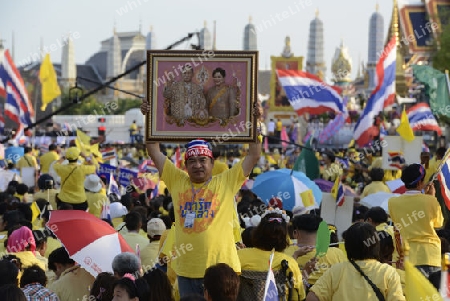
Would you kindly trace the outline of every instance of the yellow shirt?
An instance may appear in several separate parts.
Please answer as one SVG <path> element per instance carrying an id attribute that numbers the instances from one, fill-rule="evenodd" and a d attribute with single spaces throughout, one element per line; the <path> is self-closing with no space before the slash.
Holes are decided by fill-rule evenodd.
<path id="1" fill-rule="evenodd" d="M 108 204 L 109 204 L 109 200 L 107 196 L 101 191 L 99 193 L 95 193 L 86 191 L 86 197 L 88 204 L 88 212 L 94 215 L 99 218 L 100 218 L 102 210 L 103 205 Z"/>
<path id="2" fill-rule="evenodd" d="M 257 248 L 246 248 L 238 250 L 238 254 L 241 265 L 241 270 L 258 271 L 268 271 L 268 264 L 271 251 L 267 251 L 261 250 Z M 272 264 L 272 269 L 276 271 L 281 269 L 281 263 L 283 260 L 287 260 L 289 266 L 289 270 L 293 273 L 294 288 L 296 288 L 298 292 L 299 296 L 298 300 L 302 300 L 305 299 L 306 295 L 303 284 L 302 277 L 300 270 L 294 258 L 283 253 L 279 252 L 275 252 Z M 292 300 L 297 300 L 296 296 L 294 293 Z"/>
<path id="3" fill-rule="evenodd" d="M 212 177 L 208 184 L 194 184 L 194 189 L 199 189 L 194 202 L 190 178 L 187 173 L 177 168 L 168 158 L 164 165 L 162 179 L 171 193 L 174 205 L 176 221 L 176 248 L 183 248 L 174 269 L 178 276 L 193 278 L 203 278 L 206 268 L 217 263 L 226 263 L 236 271 L 240 273 L 240 266 L 233 234 L 234 197 L 242 185 L 246 178 L 243 173 L 242 166 L 243 159 L 237 163 L 230 169 L 218 175 Z M 192 227 L 185 227 L 186 215 L 192 211 L 196 214 Z"/>
<path id="4" fill-rule="evenodd" d="M 175 272 L 172 267 L 173 260 L 169 260 L 167 264 L 167 275 L 174 289 L 176 288 L 174 284 L 175 284 L 177 276 Z M 161 236 L 159 243 L 159 249 L 162 249 L 170 231 L 174 231 L 174 229 L 167 229 L 169 230 L 165 230 Z M 161 252 L 160 254 L 160 258 L 165 258 L 163 257 L 170 254 L 165 254 Z"/>
<path id="5" fill-rule="evenodd" d="M 409 260 L 413 265 L 427 265 L 441 267 L 441 242 L 434 228 L 441 228 L 444 221 L 440 205 L 435 197 L 430 195 L 419 193 L 414 194 L 408 190 L 406 193 L 400 196 L 389 199 L 388 207 L 391 218 L 401 235 L 403 243 L 403 249 L 408 250 Z"/>
<path id="6" fill-rule="evenodd" d="M 4 243 L 7 238 L 7 231 L 1 231 L 0 234 L 0 254 L 4 254 L 6 253 L 6 249 L 4 245 Z M 2 218 L 3 220 L 3 217 Z"/>
<path id="7" fill-rule="evenodd" d="M 394 247 L 394 251 L 392 255 L 392 258 L 395 262 L 399 260 L 400 259 L 399 256 L 397 248 L 397 244 L 396 244 L 394 228 L 393 226 L 390 226 L 386 223 L 381 223 L 375 227 L 376 229 L 376 231 L 384 231 L 388 233 L 392 238 Z"/>
<path id="8" fill-rule="evenodd" d="M 350 262 L 344 262 L 334 265 L 323 274 L 311 288 L 310 291 L 314 292 L 320 301 L 331 301 L 354 300 L 379 301 L 373 289 L 366 280 L 361 275 Z M 390 301 L 405 300 L 402 289 L 399 275 L 393 267 L 379 262 L 375 260 L 367 260 L 361 261 L 357 260 L 356 263 L 367 276 L 380 290 L 386 301 Z"/>
<path id="9" fill-rule="evenodd" d="M 40 168 L 41 174 L 47 174 L 49 171 L 50 164 L 60 159 L 60 157 L 56 151 L 50 151 L 40 157 L 40 162 L 41 170 Z"/>
<path id="10" fill-rule="evenodd" d="M 386 192 L 390 193 L 391 192 L 389 188 L 384 182 L 380 181 L 374 181 L 369 184 L 370 185 L 365 186 L 363 191 L 360 197 L 361 197 L 361 199 L 371 194 L 379 192 Z"/>
<path id="11" fill-rule="evenodd" d="M 346 255 L 338 248 L 330 247 L 327 252 L 325 256 L 319 257 L 316 266 L 316 271 L 310 273 L 308 277 L 308 283 L 313 285 L 329 268 L 335 264 L 347 261 Z M 297 263 L 302 271 L 305 265 L 305 264 L 311 260 L 315 255 L 317 251 L 313 250 L 306 254 L 297 258 Z"/>
<path id="12" fill-rule="evenodd" d="M 137 130 L 138 128 L 136 124 L 137 123 L 132 123 L 130 126 L 130 130 L 132 135 L 136 135 L 138 132 Z"/>
<path id="13" fill-rule="evenodd" d="M 51 253 L 52 252 L 57 249 L 61 247 L 63 247 L 62 246 L 61 242 L 57 239 L 55 239 L 52 237 L 48 237 L 47 240 L 47 247 L 46 251 L 44 255 L 47 259 Z"/>
<path id="14" fill-rule="evenodd" d="M 57 163 L 53 164 L 55 172 L 61 177 L 61 190 L 58 196 L 61 201 L 71 204 L 80 204 L 86 202 L 86 196 L 84 186 L 84 182 L 86 175 L 95 173 L 96 169 L 94 165 L 79 165 L 76 163 L 71 163 L 64 165 Z"/>
<path id="15" fill-rule="evenodd" d="M 45 272 L 46 271 L 46 267 L 44 263 L 36 257 L 36 256 L 33 252 L 29 251 L 21 251 L 23 252 L 12 253 L 10 253 L 14 255 L 18 258 L 19 258 L 22 265 L 22 269 L 27 268 L 35 264 L 42 268 Z"/>
<path id="16" fill-rule="evenodd" d="M 144 271 L 152 268 L 155 264 L 159 262 L 158 254 L 159 254 L 160 243 L 159 240 L 157 241 L 153 241 L 147 244 L 140 252 L 141 264 L 144 269 Z"/>
<path id="17" fill-rule="evenodd" d="M 38 169 L 38 165 L 35 157 L 29 154 L 25 154 L 24 156 L 20 158 L 16 164 L 16 168 L 20 170 L 21 169 L 25 167 L 33 167 L 37 169 Z"/>
<path id="18" fill-rule="evenodd" d="M 229 169 L 228 164 L 227 164 L 224 162 L 217 160 L 216 161 L 215 159 L 213 168 L 212 172 L 212 176 L 217 175 Z"/>
<path id="19" fill-rule="evenodd" d="M 61 301 L 76 301 L 83 300 L 88 293 L 90 288 L 94 282 L 95 278 L 85 270 L 77 265 L 67 269 L 61 274 L 60 278 L 47 287 L 48 289 L 56 293 Z"/>
<path id="20" fill-rule="evenodd" d="M 282 127 L 283 127 L 282 121 L 277 121 L 276 126 L 276 131 L 280 131 L 281 132 L 282 131 Z"/>
<path id="21" fill-rule="evenodd" d="M 47 190 L 41 190 L 33 194 L 33 200 L 35 201 L 41 198 L 47 200 L 50 204 L 52 206 L 53 210 L 57 210 L 56 198 L 56 194 L 58 194 L 58 191 L 54 189 L 51 189 Z"/>
<path id="22" fill-rule="evenodd" d="M 144 238 L 139 233 L 129 232 L 127 233 L 122 235 L 125 240 L 128 244 L 133 250 L 136 250 L 136 246 L 139 245 L 139 250 L 141 250 L 146 247 L 149 243 L 149 240 Z"/>

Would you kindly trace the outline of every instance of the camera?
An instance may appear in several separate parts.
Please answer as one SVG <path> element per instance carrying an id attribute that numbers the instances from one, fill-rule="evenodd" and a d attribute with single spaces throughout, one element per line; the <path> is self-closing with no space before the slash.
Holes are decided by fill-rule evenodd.
<path id="1" fill-rule="evenodd" d="M 53 189 L 53 180 L 46 180 L 45 183 L 45 189 Z"/>

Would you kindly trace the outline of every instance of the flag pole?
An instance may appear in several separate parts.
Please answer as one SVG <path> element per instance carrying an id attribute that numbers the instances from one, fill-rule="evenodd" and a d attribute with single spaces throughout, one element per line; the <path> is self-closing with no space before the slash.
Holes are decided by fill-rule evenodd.
<path id="1" fill-rule="evenodd" d="M 40 83 L 39 74 L 41 73 L 37 73 L 36 82 L 34 90 L 34 117 L 33 122 L 35 122 L 37 117 L 37 100 L 39 95 L 38 90 L 39 92 L 38 86 L 40 89 Z M 35 146 L 36 132 L 36 127 L 33 127 L 32 136 L 32 142 L 31 144 L 33 150 Z M 41 63 L 42 65 L 42 61 L 41 59 Z"/>

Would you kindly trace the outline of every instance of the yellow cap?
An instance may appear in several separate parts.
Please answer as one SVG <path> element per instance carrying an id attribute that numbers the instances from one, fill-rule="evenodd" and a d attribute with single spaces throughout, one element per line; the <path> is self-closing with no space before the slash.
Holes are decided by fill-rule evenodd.
<path id="1" fill-rule="evenodd" d="M 256 174 L 261 174 L 262 172 L 261 168 L 257 167 L 253 168 L 253 173 Z"/>
<path id="2" fill-rule="evenodd" d="M 65 153 L 65 157 L 69 160 L 77 160 L 80 154 L 80 150 L 76 147 L 70 147 Z"/>

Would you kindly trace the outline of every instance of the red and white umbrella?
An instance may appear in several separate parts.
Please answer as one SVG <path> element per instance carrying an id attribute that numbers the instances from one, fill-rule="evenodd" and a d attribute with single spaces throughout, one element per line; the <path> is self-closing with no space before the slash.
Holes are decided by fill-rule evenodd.
<path id="1" fill-rule="evenodd" d="M 130 252 L 134 253 L 134 251 L 117 231 L 106 222 L 89 213 L 78 210 L 58 210 L 50 212 L 50 218 L 46 226 L 52 231 L 65 247 L 70 257 L 91 274 L 95 277 L 102 272 L 112 272 L 112 262 L 115 256 L 123 252 Z"/>

